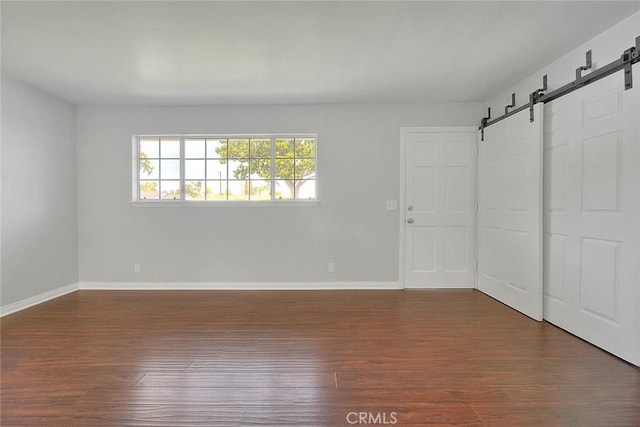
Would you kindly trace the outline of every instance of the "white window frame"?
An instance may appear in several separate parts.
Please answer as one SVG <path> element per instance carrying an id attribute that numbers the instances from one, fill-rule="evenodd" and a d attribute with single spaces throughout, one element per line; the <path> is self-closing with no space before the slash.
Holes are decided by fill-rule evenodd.
<path id="1" fill-rule="evenodd" d="M 318 135 L 313 133 L 281 133 L 277 134 L 140 134 L 132 136 L 132 198 L 129 203 L 136 207 L 252 207 L 277 206 L 281 207 L 292 206 L 317 206 L 320 202 L 319 194 L 318 151 Z M 194 139 L 197 138 L 222 139 L 271 139 L 271 200 L 185 200 L 185 139 Z M 288 138 L 313 138 L 315 142 L 315 191 L 316 197 L 312 199 L 275 199 L 273 193 L 275 177 L 274 171 L 275 167 L 275 140 Z M 139 159 L 140 151 L 140 140 L 147 138 L 171 138 L 180 140 L 180 187 L 181 199 L 139 199 L 140 177 L 140 163 Z"/>

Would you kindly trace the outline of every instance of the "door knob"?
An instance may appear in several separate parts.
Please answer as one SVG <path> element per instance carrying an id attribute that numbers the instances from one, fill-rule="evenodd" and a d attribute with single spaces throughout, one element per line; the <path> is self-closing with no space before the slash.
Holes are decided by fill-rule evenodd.
<path id="1" fill-rule="evenodd" d="M 411 218 L 410 218 L 406 220 L 408 221 L 407 222 L 410 224 L 411 224 L 415 221 Z"/>

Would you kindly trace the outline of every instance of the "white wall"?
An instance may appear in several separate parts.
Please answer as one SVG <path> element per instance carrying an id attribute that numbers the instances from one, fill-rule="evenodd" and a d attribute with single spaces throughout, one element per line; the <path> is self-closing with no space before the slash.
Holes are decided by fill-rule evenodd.
<path id="1" fill-rule="evenodd" d="M 76 148 L 76 127 L 75 106 L 2 74 L 2 207 L 1 223 L 2 231 L 2 307 L 76 283 L 78 278 Z"/>
<path id="2" fill-rule="evenodd" d="M 481 104 L 390 104 L 384 105 L 360 105 L 187 107 L 78 106 L 80 281 L 85 282 L 305 282 L 398 281 L 399 212 L 385 211 L 385 200 L 399 199 L 399 151 L 400 127 L 427 125 L 470 125 L 476 123 L 482 111 Z M 131 196 L 132 134 L 225 133 L 277 133 L 281 132 L 318 133 L 318 188 L 320 204 L 314 207 L 206 208 L 139 208 L 129 203 Z M 327 262 L 335 262 L 335 274 L 327 273 Z M 133 265 L 141 263 L 141 273 L 133 273 Z"/>

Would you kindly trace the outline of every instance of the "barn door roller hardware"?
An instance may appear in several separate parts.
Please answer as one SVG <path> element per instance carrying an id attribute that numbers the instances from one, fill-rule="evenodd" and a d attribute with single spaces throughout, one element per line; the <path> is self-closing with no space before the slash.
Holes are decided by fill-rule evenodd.
<path id="1" fill-rule="evenodd" d="M 544 74 L 543 79 L 543 84 L 542 88 L 538 89 L 530 94 L 529 99 L 529 104 L 530 122 L 534 122 L 534 105 L 538 103 L 540 98 L 544 95 L 548 88 L 548 76 Z"/>
<path id="2" fill-rule="evenodd" d="M 515 94 L 512 94 L 511 103 L 505 107 L 505 114 L 490 121 L 490 109 L 488 117 L 483 118 L 479 128 L 481 131 L 481 140 L 484 140 L 484 129 L 489 126 L 498 122 L 510 116 L 518 113 L 528 108 L 530 112 L 530 121 L 534 122 L 533 106 L 539 102 L 546 103 L 568 94 L 587 85 L 610 75 L 620 70 L 624 70 L 624 79 L 625 91 L 633 88 L 632 66 L 640 61 L 640 35 L 635 40 L 635 45 L 624 51 L 620 58 L 598 69 L 594 70 L 588 74 L 582 76 L 582 72 L 592 69 L 592 54 L 590 50 L 586 54 L 586 63 L 576 69 L 576 79 L 573 81 L 559 88 L 547 93 L 548 88 L 547 81 L 547 74 L 543 78 L 543 87 L 532 92 L 529 96 L 529 102 L 523 106 L 513 109 L 515 106 Z"/>
<path id="3" fill-rule="evenodd" d="M 621 59 L 624 63 L 623 69 L 624 69 L 625 86 L 625 90 L 631 89 L 633 87 L 632 74 L 632 64 L 636 63 L 640 61 L 640 35 L 636 39 L 635 46 L 625 50 L 623 54 Z"/>
<path id="4" fill-rule="evenodd" d="M 481 119 L 481 124 L 480 128 L 481 132 L 481 141 L 484 141 L 484 129 L 487 125 L 487 124 L 491 117 L 491 109 L 492 108 L 488 107 L 487 112 L 487 116 Z"/>

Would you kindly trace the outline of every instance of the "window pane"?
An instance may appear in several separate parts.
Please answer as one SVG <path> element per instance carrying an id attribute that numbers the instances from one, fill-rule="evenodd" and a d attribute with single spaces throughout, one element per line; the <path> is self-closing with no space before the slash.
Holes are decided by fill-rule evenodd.
<path id="1" fill-rule="evenodd" d="M 160 165 L 161 169 L 161 179 L 180 179 L 180 160 L 162 160 Z"/>
<path id="2" fill-rule="evenodd" d="M 236 160 L 229 160 L 228 163 L 229 179 L 246 179 L 249 174 L 249 164 L 247 159 L 238 159 Z"/>
<path id="3" fill-rule="evenodd" d="M 205 180 L 205 160 L 185 160 L 185 179 L 192 180 Z"/>
<path id="4" fill-rule="evenodd" d="M 227 163 L 221 163 L 220 160 L 206 160 L 207 166 L 207 179 L 212 180 L 218 180 L 227 178 Z"/>
<path id="5" fill-rule="evenodd" d="M 161 151 L 161 158 L 175 158 L 180 159 L 180 140 L 174 139 L 162 139 L 160 143 Z"/>
<path id="6" fill-rule="evenodd" d="M 219 158 L 225 159 L 227 156 L 227 139 L 207 139 L 207 158 L 210 159 L 221 159 Z"/>
<path id="7" fill-rule="evenodd" d="M 159 158 L 159 141 L 156 137 L 156 139 L 140 139 L 140 158 Z"/>
<path id="8" fill-rule="evenodd" d="M 227 200 L 227 181 L 213 180 L 215 181 L 207 181 L 206 189 L 207 187 L 206 198 L 208 200 Z"/>
<path id="9" fill-rule="evenodd" d="M 271 200 L 270 191 L 271 182 L 266 180 L 250 180 L 250 200 Z"/>
<path id="10" fill-rule="evenodd" d="M 295 159 L 295 179 L 309 178 L 313 178 L 315 175 L 316 164 L 316 160 L 311 158 L 307 159 Z"/>
<path id="11" fill-rule="evenodd" d="M 249 154 L 249 139 L 228 139 L 228 158 L 248 158 Z"/>
<path id="12" fill-rule="evenodd" d="M 301 139 L 296 139 L 295 144 L 295 150 L 297 158 L 315 158 L 315 138 L 303 138 Z"/>
<path id="13" fill-rule="evenodd" d="M 159 198 L 159 181 L 141 181 L 139 185 L 139 199 L 141 200 L 150 199 L 148 200 L 155 199 Z"/>
<path id="14" fill-rule="evenodd" d="M 205 158 L 205 139 L 185 139 L 185 158 Z"/>
<path id="15" fill-rule="evenodd" d="M 296 181 L 296 187 L 298 188 L 296 191 L 296 199 L 316 199 L 316 180 L 306 180 L 304 181 Z"/>
<path id="16" fill-rule="evenodd" d="M 140 179 L 147 179 L 151 180 L 159 178 L 159 160 L 155 160 L 141 159 L 140 162 L 140 170 L 139 168 L 140 175 Z"/>
<path id="17" fill-rule="evenodd" d="M 294 179 L 294 159 L 275 159 L 275 179 Z"/>
<path id="18" fill-rule="evenodd" d="M 275 158 L 294 158 L 294 139 L 276 139 L 275 144 Z"/>
<path id="19" fill-rule="evenodd" d="M 227 143 L 226 139 L 207 139 L 206 148 L 206 154 L 207 158 L 227 158 Z"/>
<path id="20" fill-rule="evenodd" d="M 249 165 L 250 169 L 249 173 L 251 179 L 271 179 L 271 159 L 251 159 Z"/>
<path id="21" fill-rule="evenodd" d="M 180 191 L 180 181 L 160 181 L 160 195 L 161 199 L 172 199 L 177 200 L 181 198 Z"/>
<path id="22" fill-rule="evenodd" d="M 289 181 L 281 180 L 275 180 L 275 200 L 280 200 L 293 199 L 293 191 L 292 189 L 293 185 L 293 181 L 287 180 Z"/>
<path id="23" fill-rule="evenodd" d="M 232 181 L 228 181 L 228 200 L 249 200 L 249 180 L 234 180 Z"/>
<path id="24" fill-rule="evenodd" d="M 204 181 L 186 181 L 185 184 L 185 200 L 205 200 L 205 185 Z"/>
<path id="25" fill-rule="evenodd" d="M 250 144 L 251 158 L 271 158 L 271 143 L 270 139 L 251 139 Z"/>

